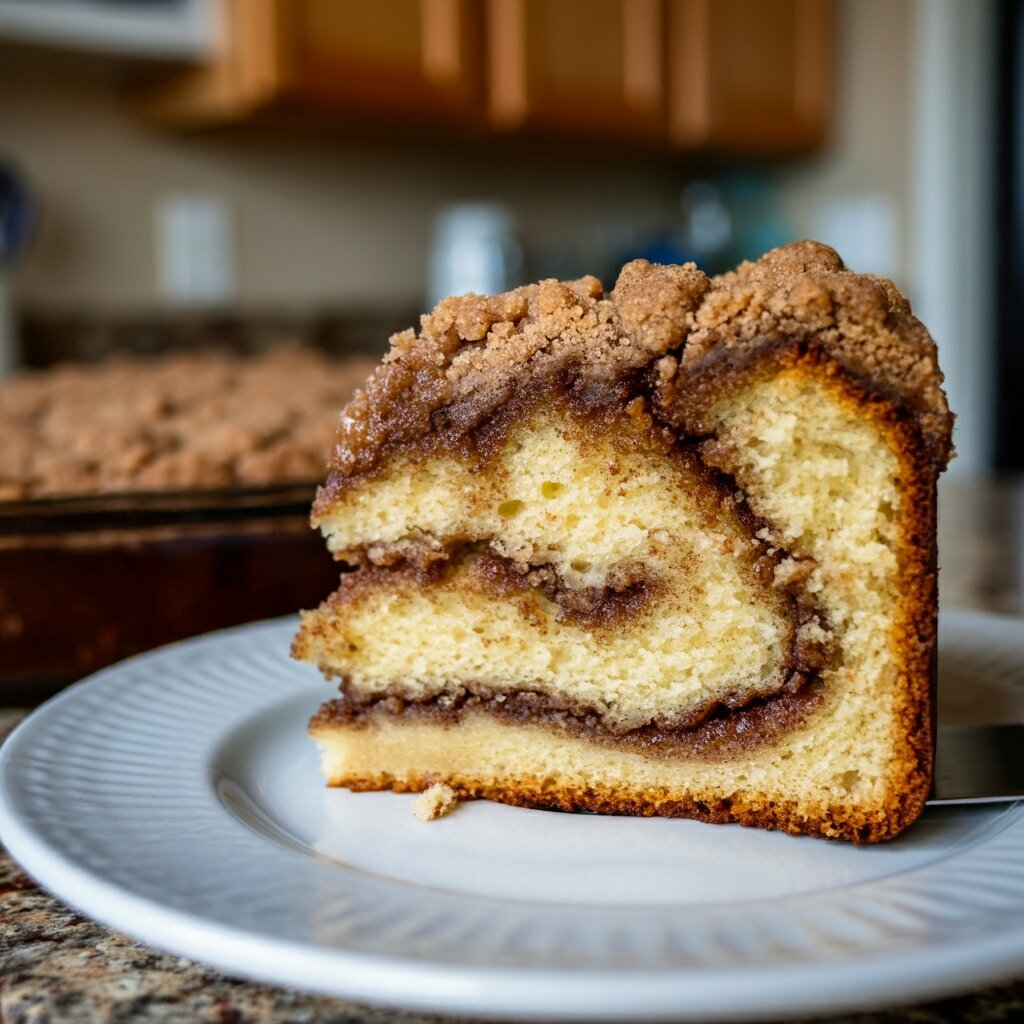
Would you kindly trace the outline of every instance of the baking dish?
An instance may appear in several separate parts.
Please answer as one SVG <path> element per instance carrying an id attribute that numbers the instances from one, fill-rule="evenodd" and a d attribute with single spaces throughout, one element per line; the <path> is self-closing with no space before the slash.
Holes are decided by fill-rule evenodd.
<path id="1" fill-rule="evenodd" d="M 34 703 L 81 676 L 140 651 L 203 632 L 296 611 L 314 605 L 336 586 L 339 571 L 318 534 L 307 525 L 314 481 L 262 487 L 41 499 L 0 503 L 0 703 Z"/>

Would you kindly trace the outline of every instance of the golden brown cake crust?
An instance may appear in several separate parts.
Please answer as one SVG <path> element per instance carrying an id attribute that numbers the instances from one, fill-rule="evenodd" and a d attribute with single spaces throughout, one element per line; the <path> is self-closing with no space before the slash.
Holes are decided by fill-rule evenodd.
<path id="1" fill-rule="evenodd" d="M 488 419 L 518 391 L 539 379 L 559 377 L 577 398 L 603 403 L 642 390 L 652 395 L 655 414 L 694 379 L 728 375 L 764 351 L 785 344 L 819 352 L 867 392 L 887 399 L 915 420 L 928 457 L 939 471 L 950 459 L 952 420 L 941 385 L 934 343 L 891 281 L 847 271 L 832 248 L 805 240 L 785 246 L 718 278 L 709 278 L 693 264 L 660 267 L 639 259 L 625 266 L 610 294 L 591 276 L 568 282 L 548 280 L 493 297 L 470 295 L 446 299 L 422 319 L 419 336 L 412 329 L 394 336 L 388 357 L 347 407 L 338 431 L 330 478 L 319 494 L 313 517 L 326 509 L 346 478 L 372 470 L 384 453 L 435 436 L 451 444 Z"/>
<path id="2" fill-rule="evenodd" d="M 520 780 L 509 786 L 467 778 L 448 777 L 445 783 L 452 791 L 456 800 L 485 799 L 515 806 L 572 812 L 583 810 L 597 814 L 651 817 L 686 818 L 713 824 L 734 824 L 801 835 L 816 835 L 830 839 L 844 839 L 859 845 L 884 841 L 893 837 L 919 814 L 897 806 L 890 821 L 882 821 L 876 816 L 839 815 L 827 808 L 819 816 L 808 816 L 795 801 L 773 801 L 769 807 L 727 798 L 704 799 L 654 791 L 637 794 L 619 792 L 596 781 L 584 795 L 572 787 L 552 785 L 550 780 L 538 778 L 530 784 Z M 390 790 L 394 792 L 423 792 L 435 782 L 432 775 L 412 776 L 399 780 L 385 774 L 330 779 L 328 784 L 359 792 Z"/>

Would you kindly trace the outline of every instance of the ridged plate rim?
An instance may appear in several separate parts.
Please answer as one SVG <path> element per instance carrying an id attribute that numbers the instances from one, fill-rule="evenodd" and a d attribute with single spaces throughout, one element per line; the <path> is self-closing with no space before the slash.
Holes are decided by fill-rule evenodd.
<path id="1" fill-rule="evenodd" d="M 90 916 L 152 945 L 241 976 L 356 1000 L 418 1010 L 497 1018 L 695 1020 L 774 1019 L 936 997 L 1024 972 L 1024 805 L 999 812 L 980 843 L 906 874 L 796 898 L 677 908 L 545 907 L 422 889 L 303 857 L 247 828 L 223 806 L 210 770 L 217 751 L 243 720 L 311 682 L 286 656 L 296 619 L 289 617 L 196 638 L 127 660 L 71 687 L 26 718 L 0 750 L 0 840 L 42 885 Z M 939 650 L 980 672 L 1024 673 L 1024 621 L 977 612 L 943 613 Z"/>

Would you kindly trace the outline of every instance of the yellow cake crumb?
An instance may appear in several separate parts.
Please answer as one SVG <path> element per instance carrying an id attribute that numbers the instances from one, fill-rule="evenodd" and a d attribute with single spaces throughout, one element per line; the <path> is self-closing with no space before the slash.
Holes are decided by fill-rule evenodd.
<path id="1" fill-rule="evenodd" d="M 418 820 L 425 822 L 442 817 L 454 809 L 458 802 L 455 791 L 445 783 L 435 783 L 419 795 L 414 804 L 413 811 Z"/>

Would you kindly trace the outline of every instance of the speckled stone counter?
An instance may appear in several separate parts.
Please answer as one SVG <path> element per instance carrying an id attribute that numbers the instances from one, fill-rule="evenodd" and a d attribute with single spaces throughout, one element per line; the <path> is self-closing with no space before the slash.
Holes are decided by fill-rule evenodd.
<path id="1" fill-rule="evenodd" d="M 0 1022 L 10 1024 L 74 1024 L 101 1021 L 232 1024 L 244 1022 L 338 1024 L 437 1022 L 446 1019 L 367 1007 L 231 978 L 201 965 L 147 948 L 87 920 L 39 888 L 0 848 Z M 943 603 L 1024 615 L 1024 488 L 1018 483 L 983 488 L 946 486 L 940 504 Z M 924 1005 L 832 1018 L 833 1024 L 960 1023 L 1024 1021 L 1024 962 L 1016 981 Z M 0 710 L 0 738 L 7 734 L 30 709 Z"/>

